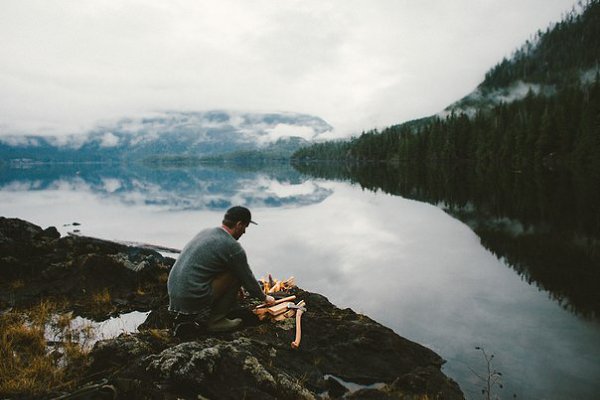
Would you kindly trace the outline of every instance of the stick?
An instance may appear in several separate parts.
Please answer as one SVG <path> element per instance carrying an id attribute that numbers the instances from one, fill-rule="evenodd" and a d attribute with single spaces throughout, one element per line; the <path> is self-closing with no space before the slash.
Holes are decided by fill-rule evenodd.
<path id="1" fill-rule="evenodd" d="M 291 347 L 294 349 L 298 349 L 300 344 L 301 338 L 301 319 L 303 312 L 301 309 L 297 309 L 296 312 L 296 333 L 295 340 L 291 343 Z M 304 306 L 305 302 L 302 301 L 297 304 L 299 306 Z"/>
<path id="2" fill-rule="evenodd" d="M 273 304 L 269 305 L 269 307 L 279 304 L 283 302 L 288 302 L 295 299 L 297 297 L 294 295 L 287 297 L 276 300 Z M 267 306 L 266 302 L 255 307 L 255 310 L 262 308 Z"/>

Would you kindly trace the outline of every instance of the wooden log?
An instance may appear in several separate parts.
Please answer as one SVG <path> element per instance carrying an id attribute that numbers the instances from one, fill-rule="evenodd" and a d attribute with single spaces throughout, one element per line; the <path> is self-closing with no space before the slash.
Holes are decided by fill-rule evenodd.
<path id="1" fill-rule="evenodd" d="M 294 304 L 291 302 L 284 302 L 286 303 L 281 303 L 277 305 L 268 308 L 268 310 L 269 314 L 274 315 L 278 315 L 287 311 L 288 309 L 288 304 Z"/>
<path id="2" fill-rule="evenodd" d="M 293 295 L 287 297 L 276 300 L 273 305 L 268 305 L 265 303 L 259 305 L 255 307 L 255 311 L 262 308 L 267 307 L 272 307 L 275 305 L 285 302 L 289 302 L 297 298 L 295 297 L 297 296 Z"/>
<path id="3" fill-rule="evenodd" d="M 296 311 L 295 309 L 291 309 L 287 311 L 272 318 L 273 321 L 280 321 L 285 319 L 294 317 L 294 315 Z"/>

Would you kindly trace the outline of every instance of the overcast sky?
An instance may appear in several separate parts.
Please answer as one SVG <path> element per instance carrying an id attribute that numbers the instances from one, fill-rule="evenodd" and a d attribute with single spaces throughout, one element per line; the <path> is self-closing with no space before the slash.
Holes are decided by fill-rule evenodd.
<path id="1" fill-rule="evenodd" d="M 335 127 L 336 135 L 348 135 L 436 113 L 473 90 L 483 78 L 486 71 L 539 30 L 556 21 L 576 3 L 572 0 L 222 0 L 215 1 L 179 0 L 129 0 L 95 1 L 3 0 L 0 5 L 0 134 L 58 134 L 82 132 L 101 122 L 166 110 L 185 111 L 224 110 L 268 112 L 283 111 L 306 113 L 319 116 Z"/>

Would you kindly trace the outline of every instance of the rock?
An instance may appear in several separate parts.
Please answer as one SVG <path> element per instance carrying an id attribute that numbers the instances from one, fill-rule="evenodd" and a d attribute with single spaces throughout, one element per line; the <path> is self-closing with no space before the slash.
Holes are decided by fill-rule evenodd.
<path id="1" fill-rule="evenodd" d="M 25 306 L 39 301 L 40 297 L 62 300 L 66 299 L 72 303 L 90 303 L 93 299 L 93 295 L 106 292 L 109 298 L 103 298 L 104 305 L 95 311 L 88 307 L 86 311 L 79 308 L 77 313 L 92 317 L 104 316 L 107 311 L 118 312 L 128 311 L 128 306 L 123 304 L 111 304 L 111 298 L 129 298 L 129 305 L 146 305 L 145 312 L 156 302 L 157 294 L 164 293 L 164 286 L 167 274 L 174 261 L 152 250 L 137 248 L 99 239 L 75 236 L 61 237 L 56 228 L 50 227 L 44 230 L 36 225 L 17 219 L 0 217 L 0 274 L 3 278 L 0 282 L 0 309 L 9 306 Z"/>
<path id="2" fill-rule="evenodd" d="M 60 238 L 60 234 L 56 228 L 51 226 L 44 230 L 39 234 L 35 237 L 43 237 L 51 239 L 56 239 Z"/>
<path id="3" fill-rule="evenodd" d="M 227 334 L 213 335 L 201 329 L 192 330 L 183 340 L 169 335 L 161 345 L 152 344 L 153 331 L 158 330 L 173 333 L 165 304 L 150 314 L 138 339 L 150 343 L 145 347 L 125 345 L 112 351 L 121 360 L 128 360 L 128 369 L 119 373 L 118 378 L 140 381 L 145 388 L 160 387 L 176 397 L 193 398 L 197 397 L 227 399 L 245 398 L 268 399 L 303 399 L 320 398 L 326 391 L 330 398 L 350 398 L 397 399 L 418 398 L 463 399 L 462 394 L 457 384 L 443 374 L 440 369 L 443 360 L 431 350 L 398 336 L 394 332 L 363 315 L 357 314 L 349 309 L 338 309 L 323 296 L 296 288 L 290 292 L 307 302 L 308 311 L 303 315 L 303 339 L 299 350 L 292 350 L 290 344 L 295 333 L 293 329 L 285 329 L 293 319 L 275 323 L 250 321 L 239 331 Z M 330 377 L 332 375 L 353 383 L 367 385 L 381 383 L 375 388 L 366 388 L 351 393 L 342 385 Z M 92 358 L 105 358 L 106 351 L 93 350 Z M 143 398 L 139 393 L 129 392 L 128 398 Z M 251 302 L 247 300 L 241 305 L 251 307 Z M 231 313 L 230 317 L 241 314 L 239 310 Z"/>
<path id="4" fill-rule="evenodd" d="M 33 238 L 43 232 L 42 228 L 26 221 L 14 218 L 10 218 L 0 217 L 0 245 L 3 250 L 8 249 L 7 245 L 20 247 L 20 244 L 26 243 L 30 244 Z"/>
<path id="5" fill-rule="evenodd" d="M 138 337 L 131 335 L 123 335 L 111 340 L 98 341 L 94 348 L 94 355 L 91 370 L 100 371 L 117 366 L 127 365 L 130 360 L 141 356 L 145 356 L 152 353 L 154 349 L 148 342 L 143 340 Z"/>
<path id="6" fill-rule="evenodd" d="M 335 399 L 344 396 L 349 390 L 335 379 L 329 376 L 326 380 L 326 385 L 328 396 Z"/>
<path id="7" fill-rule="evenodd" d="M 295 336 L 294 318 L 278 322 L 260 322 L 249 310 L 256 304 L 247 298 L 229 316 L 242 318 L 244 323 L 240 331 L 224 334 L 209 334 L 201 324 L 175 337 L 172 317 L 167 310 L 166 275 L 174 261 L 153 251 L 86 237 L 57 237 L 54 229 L 44 229 L 21 220 L 0 218 L 1 272 L 8 272 L 10 280 L 0 282 L 0 308 L 19 307 L 48 298 L 56 297 L 69 300 L 75 314 L 100 318 L 108 313 L 91 300 L 95 294 L 110 290 L 109 313 L 137 310 L 151 312 L 138 333 L 97 342 L 90 354 L 90 362 L 84 375 L 106 380 L 117 391 L 119 398 L 138 399 L 154 398 L 263 399 L 319 399 L 326 393 L 332 398 L 412 399 L 417 398 L 463 399 L 459 386 L 441 372 L 442 359 L 431 350 L 397 335 L 390 329 L 350 309 L 338 309 L 322 295 L 295 288 L 289 292 L 308 305 L 302 319 L 303 334 L 300 349 L 294 350 L 290 345 Z M 379 385 L 351 392 L 330 376 L 361 385 Z"/>
<path id="8" fill-rule="evenodd" d="M 148 357 L 146 361 L 149 361 L 146 371 L 158 380 L 166 381 L 183 389 L 182 393 L 198 393 L 209 398 L 231 399 L 248 398 L 305 399 L 314 399 L 315 395 L 299 384 L 295 378 L 276 368 L 268 368 L 264 361 L 265 344 L 244 338 L 240 338 L 230 341 L 209 338 L 205 340 L 184 343 L 168 348 L 158 355 Z"/>

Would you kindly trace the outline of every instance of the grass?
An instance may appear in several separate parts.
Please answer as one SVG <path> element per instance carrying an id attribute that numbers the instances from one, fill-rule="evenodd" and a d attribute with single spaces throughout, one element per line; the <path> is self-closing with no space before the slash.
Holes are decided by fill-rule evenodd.
<path id="1" fill-rule="evenodd" d="M 18 290 L 24 287 L 24 281 L 20 279 L 18 279 L 11 282 L 10 281 L 9 288 L 13 290 Z"/>
<path id="2" fill-rule="evenodd" d="M 45 301 L 34 307 L 20 312 L 11 311 L 0 314 L 0 397 L 35 397 L 50 393 L 56 387 L 66 388 L 73 387 L 82 376 L 88 361 L 88 353 L 79 342 L 71 339 L 80 337 L 79 333 L 73 331 L 70 323 L 72 319 L 72 314 L 61 314 L 56 317 L 56 304 Z M 55 329 L 56 335 L 60 340 L 53 342 L 53 346 L 48 346 L 45 334 L 49 326 Z"/>
<path id="3" fill-rule="evenodd" d="M 167 272 L 161 272 L 163 273 L 159 274 L 157 279 L 159 284 L 164 285 L 166 285 L 168 280 L 168 277 L 169 273 Z"/>
<path id="4" fill-rule="evenodd" d="M 9 294 L 8 301 L 9 305 L 14 305 L 16 296 L 16 292 L 24 288 L 25 285 L 23 280 L 19 279 L 11 281 L 8 285 Z"/>
<path id="5" fill-rule="evenodd" d="M 148 332 L 153 338 L 161 342 L 168 342 L 171 340 L 172 336 L 169 330 L 163 329 L 158 329 L 152 328 L 148 330 Z"/>
<path id="6" fill-rule="evenodd" d="M 99 289 L 91 293 L 90 297 L 85 301 L 86 307 L 92 314 L 98 317 L 107 315 L 112 313 L 117 309 L 113 303 L 113 296 L 108 288 L 102 288 L 104 289 Z"/>
<path id="7" fill-rule="evenodd" d="M 103 306 L 110 305 L 112 300 L 112 297 L 108 288 L 105 288 L 92 294 L 91 299 L 93 305 L 101 307 Z"/>
<path id="8" fill-rule="evenodd" d="M 167 270 L 158 274 L 155 279 L 149 280 L 143 282 L 139 282 L 136 294 L 143 296 L 144 295 L 150 295 L 154 296 L 159 295 L 164 292 L 168 279 L 169 274 Z"/>

